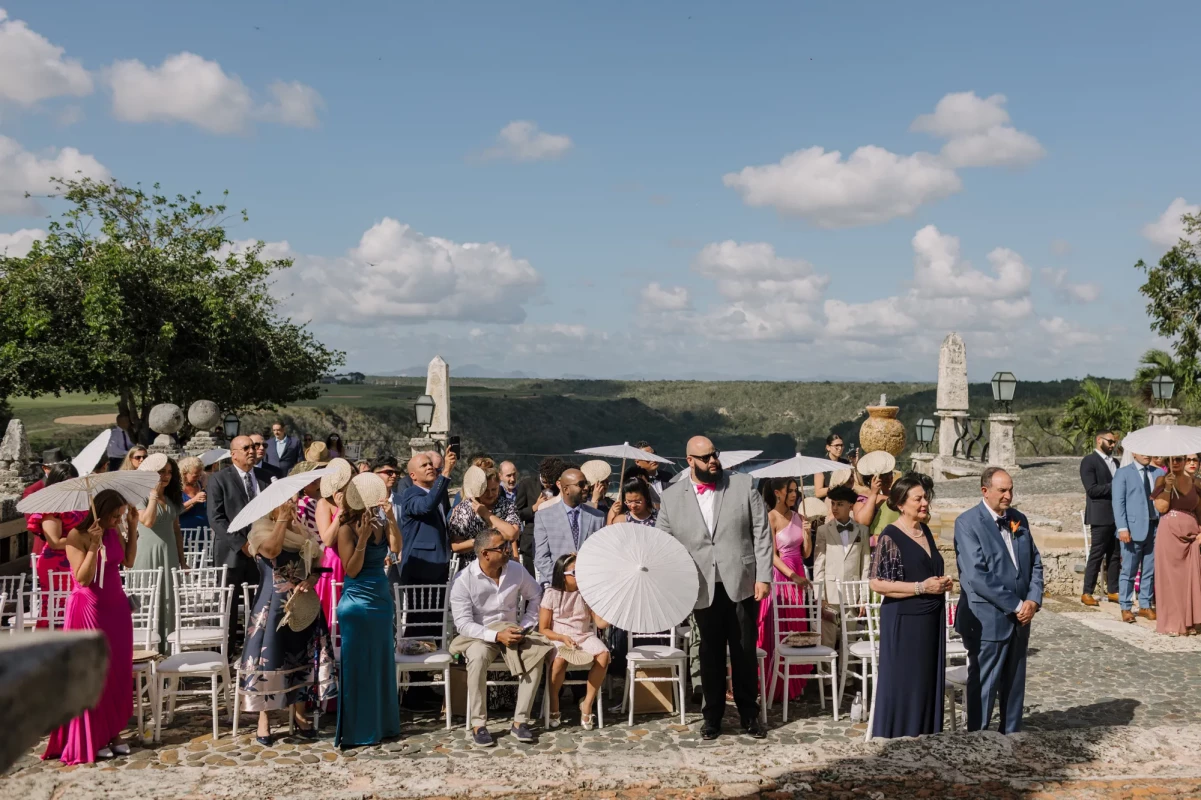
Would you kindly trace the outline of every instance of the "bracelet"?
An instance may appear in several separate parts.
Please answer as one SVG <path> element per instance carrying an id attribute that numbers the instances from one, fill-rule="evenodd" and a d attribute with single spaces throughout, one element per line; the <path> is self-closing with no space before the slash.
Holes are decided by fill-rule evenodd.
<path id="1" fill-rule="evenodd" d="M 923 593 L 920 582 L 914 582 L 914 592 L 915 596 L 920 595 Z"/>

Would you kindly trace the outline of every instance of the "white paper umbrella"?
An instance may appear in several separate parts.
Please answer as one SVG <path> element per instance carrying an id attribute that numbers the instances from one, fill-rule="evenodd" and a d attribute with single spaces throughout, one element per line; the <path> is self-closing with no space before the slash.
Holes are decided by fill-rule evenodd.
<path id="1" fill-rule="evenodd" d="M 1153 425 L 1128 433 L 1121 443 L 1126 453 L 1162 457 L 1182 456 L 1201 452 L 1201 428 L 1176 425 Z"/>
<path id="2" fill-rule="evenodd" d="M 97 494 L 107 489 L 117 490 L 129 504 L 138 504 L 146 501 L 151 491 L 159 483 L 159 473 L 153 471 L 128 470 L 100 473 L 65 480 L 42 489 L 21 500 L 16 507 L 21 514 L 44 513 L 61 513 L 90 510 L 92 501 Z"/>
<path id="3" fill-rule="evenodd" d="M 199 457 L 204 467 L 206 467 L 230 457 L 230 450 L 223 448 L 216 448 L 204 452 Z"/>
<path id="4" fill-rule="evenodd" d="M 298 492 L 306 486 L 330 473 L 334 468 L 327 467 L 277 479 L 264 489 L 243 508 L 229 524 L 229 530 L 234 531 L 246 528 L 256 521 L 266 516 L 296 496 Z"/>
<path id="5" fill-rule="evenodd" d="M 596 614 L 616 627 L 637 633 L 654 633 L 669 629 L 686 619 L 695 605 L 699 589 L 699 575 L 694 561 L 684 546 L 673 537 L 655 528 L 633 523 L 619 523 L 604 528 L 591 535 L 580 548 L 576 563 L 576 580 L 584 600 Z"/>
<path id="6" fill-rule="evenodd" d="M 723 469 L 732 469 L 760 455 L 762 450 L 733 450 L 731 451 L 721 451 L 720 456 L 720 461 Z"/>
<path id="7" fill-rule="evenodd" d="M 772 464 L 753 471 L 749 475 L 754 478 L 799 477 L 847 469 L 851 466 L 841 462 L 805 456 L 798 453 L 794 458 Z"/>
<path id="8" fill-rule="evenodd" d="M 622 459 L 622 463 L 619 478 L 619 486 L 624 485 L 624 477 L 627 460 L 637 460 L 652 461 L 672 465 L 673 463 L 670 459 L 636 448 L 626 442 L 620 445 L 606 446 L 585 449 L 574 451 L 579 454 L 618 459 Z"/>
<path id="9" fill-rule="evenodd" d="M 80 477 L 90 475 L 99 463 L 101 458 L 106 454 L 113 432 L 111 428 L 102 432 L 86 446 L 72 459 L 72 463 Z"/>

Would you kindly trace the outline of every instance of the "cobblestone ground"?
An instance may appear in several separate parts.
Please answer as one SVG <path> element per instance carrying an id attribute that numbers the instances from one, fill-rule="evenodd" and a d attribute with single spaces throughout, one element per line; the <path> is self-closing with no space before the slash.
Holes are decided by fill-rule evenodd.
<path id="1" fill-rule="evenodd" d="M 312 743 L 285 736 L 269 749 L 255 744 L 252 729 L 233 740 L 224 721 L 222 737 L 213 741 L 207 708 L 182 712 L 160 742 L 109 762 L 76 768 L 41 762 L 33 751 L 18 762 L 0 784 L 0 796 L 29 798 L 170 797 L 400 797 L 477 796 L 615 798 L 620 797 L 814 797 L 879 798 L 926 797 L 1050 798 L 1199 797 L 1201 790 L 1201 648 L 1196 638 L 1174 640 L 1169 648 L 1143 626 L 1122 626 L 1105 603 L 1097 612 L 1065 601 L 1051 602 L 1036 620 L 1029 666 L 1025 733 L 1017 736 L 962 732 L 918 739 L 863 743 L 863 729 L 820 709 L 813 686 L 791 710 L 789 723 L 783 723 L 778 705 L 770 715 L 771 734 L 765 742 L 729 734 L 712 743 L 700 740 L 698 708 L 690 705 L 687 726 L 662 716 L 638 717 L 632 728 L 610 714 L 605 728 L 585 733 L 570 721 L 557 732 L 540 731 L 539 743 L 524 747 L 502 733 L 494 750 L 472 749 L 460 722 L 449 732 L 434 715 L 406 715 L 400 740 L 341 753 L 331 746 L 332 716 L 322 720 L 324 738 Z"/>

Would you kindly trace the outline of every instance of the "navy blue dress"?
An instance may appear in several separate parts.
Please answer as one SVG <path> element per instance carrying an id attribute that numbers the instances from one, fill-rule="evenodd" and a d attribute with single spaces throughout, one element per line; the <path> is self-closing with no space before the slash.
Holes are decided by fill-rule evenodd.
<path id="1" fill-rule="evenodd" d="M 940 733 L 943 723 L 945 668 L 945 601 L 942 593 L 883 599 L 880 616 L 880 653 L 873 737 L 892 738 Z M 912 538 L 894 525 L 888 525 L 881 533 L 872 567 L 872 579 L 913 583 L 944 575 L 944 561 L 928 528 L 922 525 L 929 554 Z"/>

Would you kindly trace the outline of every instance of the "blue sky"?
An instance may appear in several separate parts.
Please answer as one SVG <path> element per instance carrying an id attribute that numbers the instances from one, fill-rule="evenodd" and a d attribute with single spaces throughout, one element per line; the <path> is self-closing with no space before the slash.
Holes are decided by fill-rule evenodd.
<path id="1" fill-rule="evenodd" d="M 1130 374 L 1140 352 L 1155 343 L 1146 323 L 1134 261 L 1158 259 L 1173 236 L 1172 213 L 1201 202 L 1195 33 L 1201 11 L 1190 3 L 925 4 L 687 4 L 113 3 L 9 2 L 0 31 L 0 174 L 0 242 L 15 252 L 44 226 L 51 203 L 34 210 L 16 195 L 66 163 L 129 182 L 161 182 L 168 191 L 231 192 L 230 205 L 249 209 L 251 221 L 230 230 L 233 240 L 262 239 L 297 263 L 278 283 L 285 309 L 348 354 L 348 366 L 377 373 L 422 364 L 439 352 L 451 363 L 548 376 L 933 378 L 938 342 L 954 327 L 966 337 L 973 378 L 1004 368 L 1029 378 Z"/>

